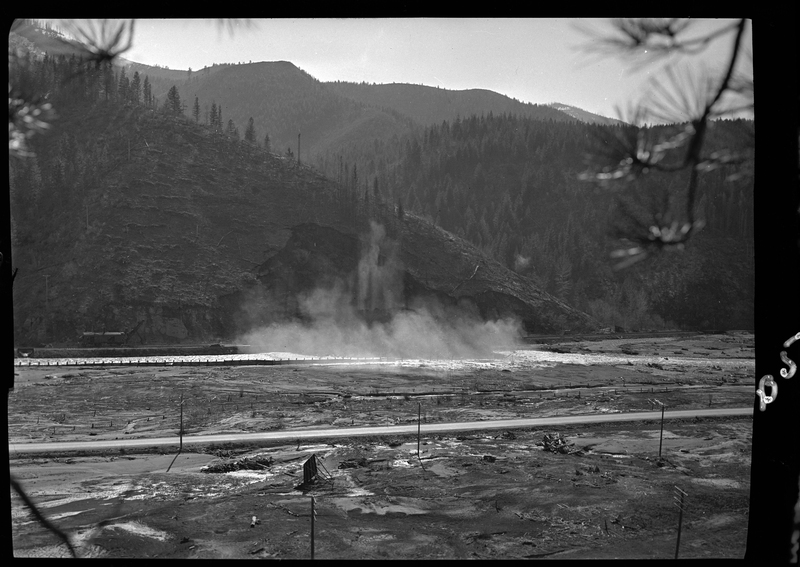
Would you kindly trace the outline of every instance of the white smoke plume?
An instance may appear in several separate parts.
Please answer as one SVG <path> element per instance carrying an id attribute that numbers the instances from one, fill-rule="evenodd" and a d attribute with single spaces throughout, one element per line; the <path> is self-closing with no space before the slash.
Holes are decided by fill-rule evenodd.
<path id="1" fill-rule="evenodd" d="M 425 358 L 472 358 L 490 355 L 494 349 L 512 347 L 520 336 L 521 325 L 515 320 L 482 321 L 474 305 L 462 304 L 458 306 L 444 305 L 435 300 L 416 298 L 407 303 L 403 295 L 403 269 L 397 244 L 386 238 L 384 228 L 373 222 L 369 236 L 362 241 L 362 250 L 356 273 L 350 282 L 338 282 L 330 287 L 317 289 L 298 298 L 304 322 L 278 322 L 254 329 L 240 339 L 254 352 L 290 352 L 310 356 L 378 357 Z M 384 315 L 371 323 L 366 321 L 364 315 L 372 313 Z"/>
<path id="2" fill-rule="evenodd" d="M 362 251 L 357 270 L 357 283 L 356 290 L 357 308 L 362 311 L 372 312 L 376 310 L 382 310 L 386 311 L 398 308 L 402 303 L 403 288 L 402 283 L 402 276 L 403 270 L 396 243 L 386 238 L 386 234 L 383 226 L 371 221 L 369 235 L 362 242 Z"/>
<path id="3" fill-rule="evenodd" d="M 515 254 L 514 269 L 517 273 L 525 269 L 530 265 L 531 259 L 530 257 L 525 257 L 519 254 Z"/>

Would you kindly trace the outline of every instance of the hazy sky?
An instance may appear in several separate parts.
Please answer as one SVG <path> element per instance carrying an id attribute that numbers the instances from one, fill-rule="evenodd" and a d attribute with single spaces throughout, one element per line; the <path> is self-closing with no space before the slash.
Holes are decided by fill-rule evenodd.
<path id="1" fill-rule="evenodd" d="M 624 107 L 642 91 L 643 83 L 662 66 L 649 66 L 637 72 L 630 72 L 630 64 L 616 58 L 591 56 L 578 48 L 589 41 L 589 37 L 578 30 L 576 24 L 598 28 L 605 20 L 571 19 L 532 19 L 381 18 L 375 19 L 258 19 L 228 27 L 215 20 L 189 19 L 137 19 L 133 48 L 124 55 L 127 59 L 146 64 L 197 70 L 215 63 L 239 63 L 286 60 L 293 63 L 319 80 L 380 83 L 405 82 L 458 90 L 473 88 L 489 89 L 526 102 L 539 103 L 561 102 L 608 116 L 615 116 L 615 104 Z M 731 34 L 711 44 L 705 57 L 718 67 L 730 48 L 733 39 Z M 728 24 L 727 20 L 697 20 L 697 30 Z M 745 45 L 750 48 L 749 27 Z"/>

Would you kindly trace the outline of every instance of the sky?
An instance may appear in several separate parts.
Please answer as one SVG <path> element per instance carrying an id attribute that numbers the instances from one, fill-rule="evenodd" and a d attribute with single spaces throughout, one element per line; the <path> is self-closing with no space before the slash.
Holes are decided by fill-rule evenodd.
<path id="1" fill-rule="evenodd" d="M 617 117 L 616 107 L 625 108 L 647 90 L 650 77 L 657 76 L 664 62 L 632 71 L 631 62 L 614 57 L 601 57 L 581 49 L 591 43 L 591 37 L 578 28 L 603 29 L 606 20 L 556 18 L 542 19 L 506 18 L 422 18 L 322 19 L 241 19 L 221 25 L 218 19 L 137 19 L 132 47 L 123 57 L 136 62 L 184 70 L 196 70 L 218 63 L 241 63 L 288 60 L 320 81 L 340 81 L 378 83 L 412 83 L 457 90 L 476 88 L 488 89 L 528 103 L 543 104 L 558 102 L 573 105 L 604 116 Z M 722 68 L 734 37 L 730 34 L 712 43 L 703 57 L 712 68 Z M 696 20 L 697 31 L 727 25 L 731 20 Z M 750 47 L 749 26 L 745 44 Z"/>

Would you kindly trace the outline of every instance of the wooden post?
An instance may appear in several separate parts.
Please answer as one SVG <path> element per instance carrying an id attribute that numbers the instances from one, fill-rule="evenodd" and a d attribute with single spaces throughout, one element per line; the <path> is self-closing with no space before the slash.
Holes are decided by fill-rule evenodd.
<path id="1" fill-rule="evenodd" d="M 661 459 L 662 453 L 663 433 L 664 417 L 665 405 L 661 403 L 662 407 L 661 426 L 660 438 L 659 451 L 659 460 Z"/>
<path id="2" fill-rule="evenodd" d="M 311 555 L 311 559 L 314 560 L 314 544 L 315 518 L 316 514 L 315 507 L 315 500 L 314 496 L 311 496 L 311 531 L 310 535 Z"/>
<path id="3" fill-rule="evenodd" d="M 418 402 L 418 434 L 417 453 L 418 459 L 421 460 L 420 453 L 420 445 L 421 423 L 421 402 Z"/>

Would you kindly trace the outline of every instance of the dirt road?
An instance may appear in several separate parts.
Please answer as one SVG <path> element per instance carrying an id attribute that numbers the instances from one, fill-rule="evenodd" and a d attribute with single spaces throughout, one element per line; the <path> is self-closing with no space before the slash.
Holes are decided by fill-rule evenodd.
<path id="1" fill-rule="evenodd" d="M 417 434 L 417 425 L 349 428 L 332 428 L 309 430 L 286 430 L 266 433 L 184 436 L 182 442 L 184 446 L 224 444 L 230 445 L 303 440 L 336 439 L 354 437 Z M 565 425 L 636 421 L 646 421 L 661 420 L 662 412 L 634 412 L 622 414 L 599 414 L 563 417 L 476 421 L 419 425 L 420 434 L 428 435 L 438 433 L 514 429 L 535 427 L 540 428 L 552 428 Z M 129 440 L 8 444 L 11 456 L 46 453 L 85 452 L 104 450 L 123 450 L 163 447 L 177 448 L 181 440 L 171 437 Z M 732 416 L 752 416 L 752 408 L 722 408 L 717 409 L 666 411 L 663 416 L 665 420 Z"/>

